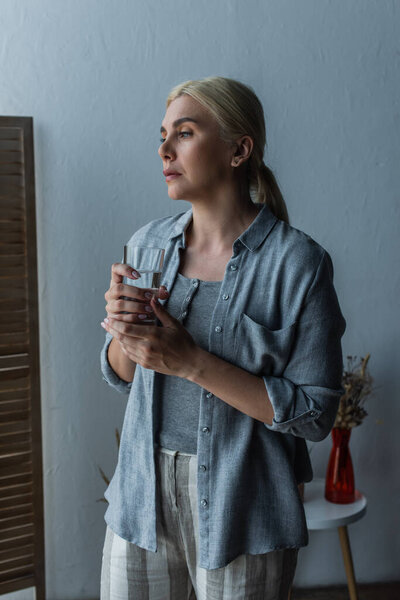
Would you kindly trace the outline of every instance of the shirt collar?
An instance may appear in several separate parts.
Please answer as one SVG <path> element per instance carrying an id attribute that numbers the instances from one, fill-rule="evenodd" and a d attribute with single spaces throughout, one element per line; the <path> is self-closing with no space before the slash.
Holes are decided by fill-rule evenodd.
<path id="1" fill-rule="evenodd" d="M 264 203 L 263 207 L 250 225 L 235 241 L 240 240 L 251 252 L 257 249 L 265 239 L 278 219 L 272 212 L 268 205 Z M 193 210 L 191 207 L 189 210 L 182 214 L 175 224 L 168 239 L 172 239 L 180 235 L 184 240 L 184 234 L 192 219 Z"/>

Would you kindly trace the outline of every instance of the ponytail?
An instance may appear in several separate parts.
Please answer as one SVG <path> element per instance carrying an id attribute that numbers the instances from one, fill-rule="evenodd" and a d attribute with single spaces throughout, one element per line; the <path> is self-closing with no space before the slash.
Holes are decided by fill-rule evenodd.
<path id="1" fill-rule="evenodd" d="M 256 202 L 260 203 L 267 204 L 275 216 L 289 224 L 289 219 L 287 207 L 275 177 L 271 169 L 262 161 L 259 166 L 254 168 L 254 161 L 250 158 L 249 162 L 250 172 L 249 186 L 255 190 Z"/>

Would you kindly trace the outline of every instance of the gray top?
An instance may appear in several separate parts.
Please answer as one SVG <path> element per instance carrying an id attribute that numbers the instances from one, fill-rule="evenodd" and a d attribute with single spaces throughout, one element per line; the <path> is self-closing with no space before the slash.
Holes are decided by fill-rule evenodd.
<path id="1" fill-rule="evenodd" d="M 333 283 L 333 264 L 329 253 L 310 236 L 279 219 L 264 205 L 251 224 L 234 242 L 216 303 L 209 322 L 208 347 L 209 352 L 262 378 L 274 411 L 273 424 L 263 423 L 234 408 L 205 389 L 201 389 L 197 435 L 199 535 L 198 566 L 212 570 L 224 566 L 241 554 L 261 554 L 276 549 L 306 546 L 309 540 L 304 510 L 297 483 L 312 480 L 312 471 L 305 440 L 319 441 L 327 437 L 334 423 L 340 397 L 344 392 L 341 382 L 343 366 L 341 340 L 346 327 Z M 153 552 L 157 551 L 156 520 L 158 498 L 155 473 L 155 432 L 153 418 L 155 395 L 155 371 L 137 364 L 133 382 L 127 383 L 120 379 L 108 363 L 107 352 L 112 336 L 107 332 L 101 355 L 101 366 L 104 379 L 119 392 L 129 395 L 122 429 L 117 467 L 104 496 L 109 503 L 105 516 L 106 523 L 121 537 Z M 180 261 L 179 249 L 186 247 L 185 230 L 192 218 L 192 207 L 186 212 L 153 220 L 134 233 L 129 243 L 166 248 L 161 282 L 171 291 L 176 279 Z"/>
<path id="2" fill-rule="evenodd" d="M 159 445 L 174 450 L 179 450 L 193 454 L 197 454 L 197 441 L 201 394 L 201 387 L 185 378 L 155 372 L 155 442 Z M 212 314 L 219 295 L 219 291 L 222 281 L 205 281 L 198 279 L 190 279 L 178 272 L 177 276 L 169 297 L 164 305 L 169 313 L 180 321 L 190 333 L 196 343 L 203 349 L 208 350 L 208 332 Z"/>

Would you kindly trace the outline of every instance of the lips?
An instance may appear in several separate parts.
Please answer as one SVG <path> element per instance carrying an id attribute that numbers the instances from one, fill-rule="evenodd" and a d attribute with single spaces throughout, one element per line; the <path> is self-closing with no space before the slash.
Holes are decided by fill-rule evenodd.
<path id="1" fill-rule="evenodd" d="M 163 172 L 164 176 L 175 175 L 180 175 L 180 173 L 170 169 L 166 169 L 168 170 L 163 170 Z"/>
<path id="2" fill-rule="evenodd" d="M 175 179 L 182 175 L 181 174 L 172 170 L 169 169 L 165 170 L 163 172 L 164 176 L 165 174 L 166 180 L 167 182 L 171 181 L 174 179 Z"/>

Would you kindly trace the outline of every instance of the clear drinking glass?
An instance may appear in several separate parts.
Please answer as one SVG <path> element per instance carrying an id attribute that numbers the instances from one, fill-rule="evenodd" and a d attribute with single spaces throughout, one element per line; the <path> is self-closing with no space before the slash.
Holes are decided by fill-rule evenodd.
<path id="1" fill-rule="evenodd" d="M 161 276 L 163 265 L 165 249 L 161 248 L 137 246 L 138 245 L 124 245 L 124 253 L 123 264 L 127 264 L 140 273 L 139 279 L 132 279 L 125 277 L 122 279 L 124 284 L 148 289 L 153 292 L 157 292 L 161 282 Z M 149 318 L 141 323 L 155 323 L 156 319 Z M 121 297 L 124 299 L 131 300 L 127 297 Z"/>

